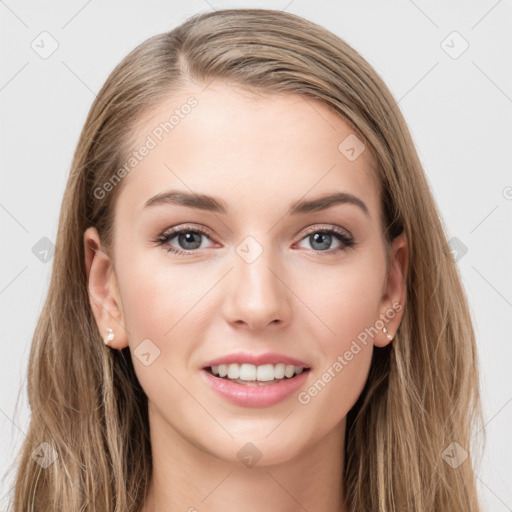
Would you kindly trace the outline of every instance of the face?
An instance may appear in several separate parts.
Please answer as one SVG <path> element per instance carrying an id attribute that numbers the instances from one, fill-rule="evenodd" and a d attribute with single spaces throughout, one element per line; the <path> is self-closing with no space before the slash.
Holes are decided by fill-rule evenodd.
<path id="1" fill-rule="evenodd" d="M 380 209 L 379 187 L 370 165 L 369 150 L 365 150 L 357 157 L 341 143 L 354 132 L 343 119 L 318 102 L 295 95 L 254 96 L 226 84 L 213 83 L 203 91 L 199 87 L 169 99 L 138 124 L 136 148 L 152 146 L 125 177 L 115 208 L 115 243 L 111 261 L 99 250 L 94 259 L 90 248 L 100 243 L 93 227 L 85 233 L 90 281 L 91 303 L 101 332 L 112 326 L 115 336 L 111 348 L 130 347 L 137 376 L 148 398 L 151 424 L 220 459 L 237 461 L 240 448 L 250 441 L 264 454 L 261 463 L 274 464 L 296 456 L 344 424 L 345 416 L 359 397 L 368 375 L 373 349 L 390 343 L 381 326 L 394 336 L 400 320 L 404 294 L 403 240 L 397 238 L 387 272 Z M 272 403 L 243 405 L 220 396 L 205 377 L 203 367 L 211 360 L 241 352 L 253 355 L 275 353 L 300 360 L 310 369 L 299 375 L 302 384 L 290 394 Z M 212 196 L 223 208 L 212 209 L 213 201 L 203 201 L 201 209 L 188 200 L 178 204 L 169 199 L 151 199 L 169 191 Z M 300 208 L 300 204 L 337 193 L 349 194 L 353 201 L 332 202 L 327 208 Z M 177 108 L 180 113 L 171 131 L 165 123 Z M 192 96 L 198 102 L 191 108 L 182 108 Z"/>

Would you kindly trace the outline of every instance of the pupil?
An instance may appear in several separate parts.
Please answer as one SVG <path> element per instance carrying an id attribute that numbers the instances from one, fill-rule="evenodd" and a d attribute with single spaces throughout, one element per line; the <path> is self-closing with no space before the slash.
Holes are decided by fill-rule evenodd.
<path id="1" fill-rule="evenodd" d="M 196 249 L 200 246 L 200 242 L 195 244 L 193 243 L 193 239 L 196 235 L 199 238 L 201 235 L 197 233 L 189 232 L 180 235 L 179 238 L 180 243 L 184 242 L 185 246 L 184 248 L 188 250 L 191 249 Z M 192 244 L 192 247 L 186 245 L 188 244 Z"/>
<path id="2" fill-rule="evenodd" d="M 324 246 L 319 248 L 325 249 L 329 248 L 331 240 L 331 235 L 327 233 L 314 233 L 316 234 L 312 235 L 313 239 L 314 242 L 311 244 L 316 243 L 319 241 L 321 243 L 325 236 L 326 242 L 324 239 L 323 245 Z"/>

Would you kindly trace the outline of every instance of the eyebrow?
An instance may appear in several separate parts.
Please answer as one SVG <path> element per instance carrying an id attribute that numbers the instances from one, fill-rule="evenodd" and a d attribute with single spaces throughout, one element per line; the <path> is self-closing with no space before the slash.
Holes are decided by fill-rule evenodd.
<path id="1" fill-rule="evenodd" d="M 179 205 L 202 210 L 223 214 L 227 214 L 229 210 L 227 203 L 221 199 L 204 194 L 174 190 L 170 190 L 158 194 L 146 201 L 143 209 L 164 204 Z M 309 200 L 299 200 L 291 204 L 286 215 L 293 216 L 306 214 L 325 210 L 333 206 L 340 204 L 351 204 L 357 206 L 370 218 L 370 214 L 368 208 L 362 200 L 352 194 L 344 192 L 338 192 L 325 195 Z"/>

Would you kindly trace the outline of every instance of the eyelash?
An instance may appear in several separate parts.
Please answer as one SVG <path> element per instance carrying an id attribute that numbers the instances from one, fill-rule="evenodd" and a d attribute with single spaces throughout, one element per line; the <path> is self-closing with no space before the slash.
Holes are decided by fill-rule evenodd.
<path id="1" fill-rule="evenodd" d="M 312 252 L 324 255 L 330 255 L 354 246 L 355 242 L 354 238 L 349 236 L 338 228 L 332 227 L 329 229 L 313 226 L 306 229 L 306 234 L 300 241 L 304 239 L 309 235 L 314 233 L 333 234 L 344 246 L 328 251 L 316 251 L 312 250 Z M 156 244 L 163 246 L 178 235 L 185 233 L 199 233 L 205 236 L 211 240 L 209 232 L 199 227 L 184 226 L 180 228 L 173 228 L 159 235 L 154 241 Z M 198 251 L 197 249 L 188 251 L 177 249 L 169 245 L 165 250 L 168 252 L 172 252 L 178 256 L 188 256 Z"/>

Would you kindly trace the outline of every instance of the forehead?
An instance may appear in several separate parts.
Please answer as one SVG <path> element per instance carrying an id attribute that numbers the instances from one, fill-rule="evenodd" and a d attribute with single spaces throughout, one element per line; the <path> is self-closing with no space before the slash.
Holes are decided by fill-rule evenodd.
<path id="1" fill-rule="evenodd" d="M 374 217 L 377 213 L 379 192 L 371 155 L 346 121 L 322 103 L 296 94 L 258 94 L 223 83 L 214 83 L 204 89 L 195 87 L 162 101 L 135 126 L 133 151 L 139 153 L 135 164 L 125 178 L 118 203 L 132 212 L 141 212 L 148 199 L 169 189 L 178 189 L 213 195 L 224 199 L 234 214 L 245 208 L 267 210 L 270 203 L 283 202 L 287 205 L 298 199 L 335 191 L 350 193 L 364 199 Z M 355 148 L 357 158 L 353 158 L 354 152 L 346 154 L 351 148 Z"/>

